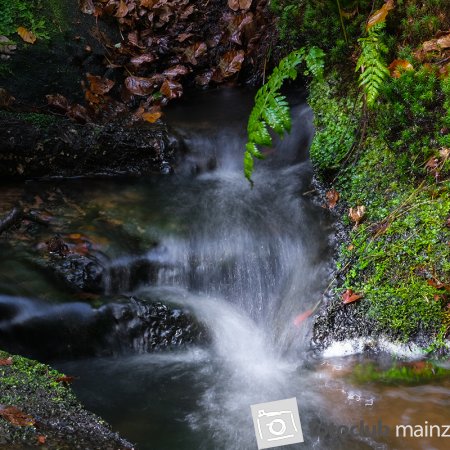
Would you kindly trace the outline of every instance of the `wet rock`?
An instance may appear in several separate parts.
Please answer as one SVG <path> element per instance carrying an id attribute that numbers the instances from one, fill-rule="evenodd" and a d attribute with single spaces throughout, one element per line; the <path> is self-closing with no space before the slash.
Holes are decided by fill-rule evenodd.
<path id="1" fill-rule="evenodd" d="M 59 359 L 94 356 L 109 356 L 124 353 L 143 353 L 201 343 L 207 339 L 206 332 L 188 311 L 167 306 L 160 302 L 144 302 L 136 298 L 124 298 L 119 301 L 95 308 L 85 303 L 75 302 L 60 304 L 52 304 L 37 300 L 6 296 L 0 298 L 0 347 L 12 352 L 47 361 Z"/>

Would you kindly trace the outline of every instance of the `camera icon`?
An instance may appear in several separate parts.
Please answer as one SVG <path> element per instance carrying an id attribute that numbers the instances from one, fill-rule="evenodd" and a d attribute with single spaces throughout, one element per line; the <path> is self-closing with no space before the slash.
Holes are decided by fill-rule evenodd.
<path id="1" fill-rule="evenodd" d="M 258 445 L 258 449 L 264 449 L 304 442 L 296 398 L 292 398 L 273 402 L 251 405 L 252 414 L 255 430 Z"/>

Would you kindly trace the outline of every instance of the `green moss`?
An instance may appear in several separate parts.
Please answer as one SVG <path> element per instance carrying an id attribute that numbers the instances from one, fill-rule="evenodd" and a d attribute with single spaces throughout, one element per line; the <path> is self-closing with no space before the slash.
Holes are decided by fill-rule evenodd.
<path id="1" fill-rule="evenodd" d="M 428 382 L 450 378 L 450 370 L 436 365 L 430 362 L 419 361 L 419 362 L 407 364 L 397 364 L 386 370 L 381 369 L 372 363 L 368 364 L 359 364 L 354 367 L 352 373 L 353 380 L 358 383 L 365 383 L 372 382 L 388 384 L 417 385 L 428 383 Z"/>
<path id="2" fill-rule="evenodd" d="M 4 111 L 0 111 L 0 117 L 14 119 L 19 119 L 39 127 L 40 128 L 47 128 L 52 125 L 57 124 L 61 119 L 60 117 L 52 115 L 47 114 L 31 113 L 20 113 Z"/>

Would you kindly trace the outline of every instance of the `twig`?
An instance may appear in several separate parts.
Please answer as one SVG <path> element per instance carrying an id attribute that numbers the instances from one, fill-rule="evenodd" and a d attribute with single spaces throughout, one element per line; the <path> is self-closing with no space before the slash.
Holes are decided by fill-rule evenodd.
<path id="1" fill-rule="evenodd" d="M 22 220 L 23 216 L 23 211 L 22 209 L 18 207 L 14 207 L 4 218 L 0 220 L 0 234 Z"/>

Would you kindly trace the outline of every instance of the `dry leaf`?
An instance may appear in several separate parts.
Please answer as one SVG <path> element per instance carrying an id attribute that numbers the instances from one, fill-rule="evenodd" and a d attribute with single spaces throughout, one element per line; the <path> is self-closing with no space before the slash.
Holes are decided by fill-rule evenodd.
<path id="1" fill-rule="evenodd" d="M 93 4 L 93 0 L 80 0 L 79 2 L 81 11 L 86 14 L 88 14 L 90 15 L 94 13 L 95 9 L 94 5 Z"/>
<path id="2" fill-rule="evenodd" d="M 51 106 L 60 111 L 65 112 L 69 109 L 69 103 L 68 101 L 63 95 L 59 94 L 55 94 L 51 95 L 46 95 L 46 98 L 49 106 Z"/>
<path id="3" fill-rule="evenodd" d="M 248 10 L 251 6 L 252 2 L 252 0 L 228 0 L 228 7 L 234 11 L 238 11 L 240 9 L 244 10 Z"/>
<path id="4" fill-rule="evenodd" d="M 150 94 L 154 91 L 155 87 L 154 86 L 154 82 L 153 78 L 146 78 L 140 77 L 130 76 L 125 79 L 125 86 L 132 94 L 141 96 L 145 96 Z"/>
<path id="5" fill-rule="evenodd" d="M 187 61 L 193 65 L 197 65 L 197 59 L 201 56 L 206 53 L 207 49 L 206 43 L 202 42 L 197 42 L 197 43 L 191 45 L 191 46 L 187 47 L 184 53 L 187 60 Z"/>
<path id="6" fill-rule="evenodd" d="M 5 359 L 0 359 L 0 366 L 7 366 L 12 365 L 13 362 L 12 357 L 9 357 Z"/>
<path id="7" fill-rule="evenodd" d="M 391 76 L 394 78 L 398 78 L 402 75 L 403 71 L 410 70 L 414 70 L 414 68 L 410 62 L 406 60 L 398 59 L 396 59 L 392 61 L 392 63 L 387 67 L 390 71 Z"/>
<path id="8" fill-rule="evenodd" d="M 2 88 L 0 88 L 0 107 L 6 108 L 10 106 L 15 100 L 15 99 L 6 89 Z"/>
<path id="9" fill-rule="evenodd" d="M 187 75 L 190 71 L 189 70 L 186 66 L 182 65 L 176 65 L 166 69 L 163 73 L 163 75 L 167 78 L 171 79 L 176 77 L 181 76 Z"/>
<path id="10" fill-rule="evenodd" d="M 31 416 L 25 413 L 16 407 L 11 406 L 9 407 L 4 407 L 0 408 L 0 416 L 1 416 L 12 424 L 18 426 L 31 426 L 35 424 L 35 419 Z"/>
<path id="11" fill-rule="evenodd" d="M 160 90 L 161 94 L 170 99 L 181 97 L 182 93 L 183 93 L 183 89 L 181 84 L 172 80 L 166 80 L 162 85 Z"/>
<path id="12" fill-rule="evenodd" d="M 355 227 L 357 227 L 362 220 L 364 218 L 366 209 L 364 205 L 358 205 L 360 206 L 356 206 L 356 208 L 350 208 L 349 213 L 349 218 L 355 223 Z"/>
<path id="13" fill-rule="evenodd" d="M 384 22 L 390 10 L 394 9 L 394 1 L 392 0 L 386 0 L 385 4 L 378 10 L 373 13 L 370 17 L 367 24 L 367 30 L 368 30 L 375 25 Z"/>
<path id="14" fill-rule="evenodd" d="M 326 198 L 328 202 L 328 207 L 331 209 L 333 209 L 336 205 L 339 199 L 339 193 L 334 189 L 332 189 L 326 193 Z"/>
<path id="15" fill-rule="evenodd" d="M 363 298 L 363 295 L 354 293 L 351 289 L 348 289 L 342 296 L 343 303 L 346 304 L 354 302 Z"/>
<path id="16" fill-rule="evenodd" d="M 30 31 L 23 27 L 19 27 L 17 30 L 17 32 L 22 39 L 24 41 L 31 44 L 34 44 L 37 38 L 36 37 L 33 32 Z"/>
<path id="17" fill-rule="evenodd" d="M 128 13 L 129 12 L 127 4 L 122 0 L 120 0 L 120 1 L 119 5 L 115 14 L 116 17 L 121 18 L 125 17 Z"/>
<path id="18" fill-rule="evenodd" d="M 37 438 L 38 444 L 42 445 L 46 443 L 46 437 L 43 435 L 39 435 Z"/>
<path id="19" fill-rule="evenodd" d="M 156 112 L 150 113 L 152 112 L 146 112 L 148 113 L 143 113 L 142 116 L 143 120 L 144 120 L 150 123 L 155 123 L 162 115 L 162 113 L 160 112 Z"/>
<path id="20" fill-rule="evenodd" d="M 89 82 L 91 93 L 99 95 L 103 95 L 109 92 L 115 84 L 115 82 L 106 78 L 103 78 L 99 76 L 95 76 L 88 73 L 87 72 L 86 76 Z"/>
<path id="21" fill-rule="evenodd" d="M 144 64 L 149 64 L 156 60 L 156 58 L 154 54 L 150 53 L 146 53 L 138 56 L 132 57 L 130 60 L 130 64 L 131 64 L 136 67 L 139 67 Z"/>
<path id="22" fill-rule="evenodd" d="M 237 73 L 241 70 L 242 63 L 244 60 L 244 51 L 242 50 L 236 51 L 238 50 L 231 50 L 224 55 L 220 61 L 219 66 L 220 71 L 223 77 L 229 77 Z"/>
<path id="23" fill-rule="evenodd" d="M 62 377 L 58 377 L 54 380 L 57 382 L 63 383 L 65 384 L 69 384 L 73 382 L 75 378 L 72 376 L 60 376 Z"/>

